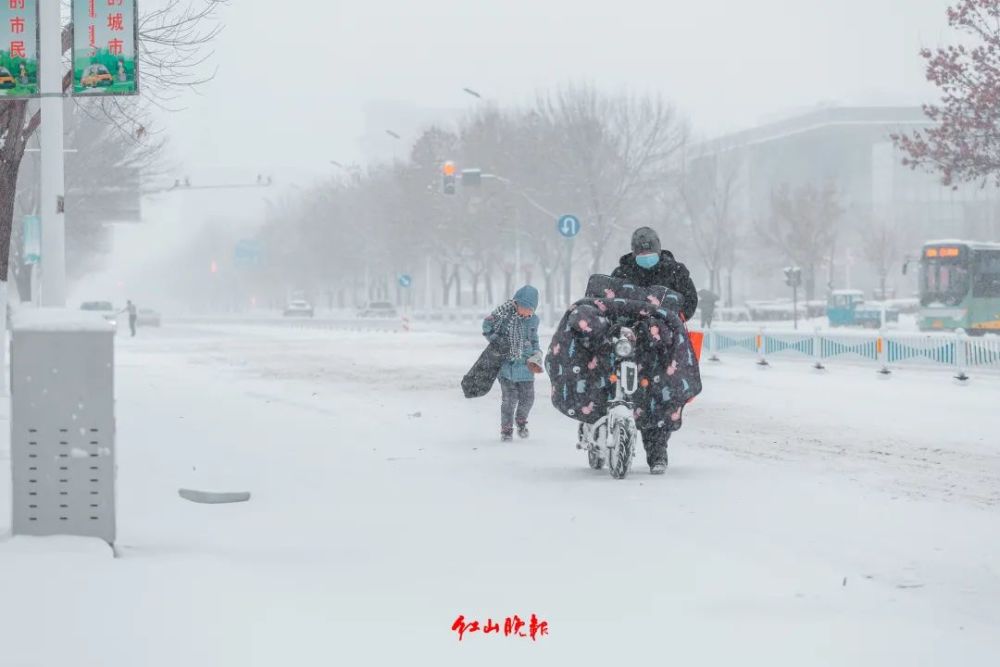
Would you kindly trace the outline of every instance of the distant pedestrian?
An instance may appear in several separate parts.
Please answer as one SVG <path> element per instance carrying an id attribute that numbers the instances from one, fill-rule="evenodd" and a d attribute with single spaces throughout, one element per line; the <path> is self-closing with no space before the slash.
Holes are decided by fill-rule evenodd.
<path id="1" fill-rule="evenodd" d="M 519 437 L 529 438 L 528 417 L 534 402 L 534 375 L 542 371 L 542 357 L 538 337 L 539 318 L 535 314 L 539 298 L 537 289 L 529 284 L 517 290 L 512 299 L 499 306 L 484 321 L 482 327 L 484 336 L 492 342 L 501 338 L 507 345 L 507 357 L 500 369 L 499 377 L 502 393 L 501 416 L 501 441 L 512 441 L 515 422 Z"/>
<path id="2" fill-rule="evenodd" d="M 128 316 L 130 331 L 133 338 L 136 334 L 137 314 L 137 310 L 135 305 L 129 299 L 125 308 L 121 312 L 127 312 Z"/>
<path id="3" fill-rule="evenodd" d="M 715 308 L 720 297 L 708 289 L 703 289 L 698 292 L 699 299 L 701 324 L 702 328 L 710 328 L 713 320 Z"/>

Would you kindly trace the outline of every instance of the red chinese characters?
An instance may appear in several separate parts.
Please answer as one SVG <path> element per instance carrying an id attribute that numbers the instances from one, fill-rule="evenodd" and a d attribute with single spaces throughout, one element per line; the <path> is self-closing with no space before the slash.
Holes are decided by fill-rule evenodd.
<path id="1" fill-rule="evenodd" d="M 96 0 L 88 0 L 88 18 L 95 19 L 97 15 L 96 12 Z"/>
<path id="2" fill-rule="evenodd" d="M 537 615 L 533 613 L 527 623 L 517 615 L 505 618 L 503 625 L 503 636 L 508 637 L 530 638 L 534 642 L 540 637 L 549 635 L 549 625 L 547 621 L 538 619 Z M 459 615 L 451 627 L 452 631 L 457 632 L 459 641 L 463 641 L 467 632 L 469 635 L 480 632 L 485 635 L 500 635 L 501 626 L 490 617 L 484 625 L 476 620 L 466 620 L 465 615 Z"/>
<path id="3" fill-rule="evenodd" d="M 115 32 L 119 32 L 124 30 L 124 16 L 122 12 L 116 12 L 107 15 L 107 26 L 110 31 Z"/>
<path id="4" fill-rule="evenodd" d="M 25 44 L 23 40 L 10 41 L 9 55 L 13 58 L 26 58 L 26 51 Z"/>
<path id="5" fill-rule="evenodd" d="M 116 38 L 108 41 L 108 50 L 110 54 L 115 55 L 121 55 L 123 51 L 124 42 L 120 39 Z"/>
<path id="6" fill-rule="evenodd" d="M 25 10 L 25 0 L 9 0 L 9 9 L 16 10 Z"/>
<path id="7" fill-rule="evenodd" d="M 14 17 L 10 18 L 10 29 L 11 33 L 16 34 L 23 34 L 25 30 L 25 22 L 24 18 L 19 16 Z"/>
<path id="8" fill-rule="evenodd" d="M 96 27 L 92 23 L 88 28 L 88 32 L 89 46 L 95 49 L 96 45 Z"/>

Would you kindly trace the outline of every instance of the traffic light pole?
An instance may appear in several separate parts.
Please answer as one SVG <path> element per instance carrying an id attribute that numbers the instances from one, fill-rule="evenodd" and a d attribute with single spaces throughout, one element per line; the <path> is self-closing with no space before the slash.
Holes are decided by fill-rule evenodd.
<path id="1" fill-rule="evenodd" d="M 793 288 L 793 327 L 797 330 L 798 313 L 797 308 L 797 292 L 798 288 L 801 284 L 801 268 L 792 266 L 784 269 L 786 284 Z"/>
<path id="2" fill-rule="evenodd" d="M 797 307 L 797 294 L 798 286 L 794 284 L 793 289 L 793 328 L 797 331 L 797 314 L 798 316 Z"/>

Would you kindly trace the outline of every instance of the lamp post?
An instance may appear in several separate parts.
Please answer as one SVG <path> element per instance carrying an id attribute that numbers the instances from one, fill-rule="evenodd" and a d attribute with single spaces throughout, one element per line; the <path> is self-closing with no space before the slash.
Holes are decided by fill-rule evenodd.
<path id="1" fill-rule="evenodd" d="M 51 307 L 64 307 L 66 302 L 65 232 L 64 203 L 65 177 L 64 172 L 63 133 L 62 45 L 61 2 L 40 2 L 39 7 L 39 72 L 41 121 L 40 134 L 41 168 L 40 189 L 41 245 L 40 304 Z"/>

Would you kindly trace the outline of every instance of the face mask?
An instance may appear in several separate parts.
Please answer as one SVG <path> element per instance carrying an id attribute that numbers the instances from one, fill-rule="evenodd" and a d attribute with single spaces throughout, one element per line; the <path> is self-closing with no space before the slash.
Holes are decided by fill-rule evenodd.
<path id="1" fill-rule="evenodd" d="M 636 262 L 641 268 L 650 269 L 657 265 L 660 259 L 659 254 L 642 254 L 635 257 Z"/>

